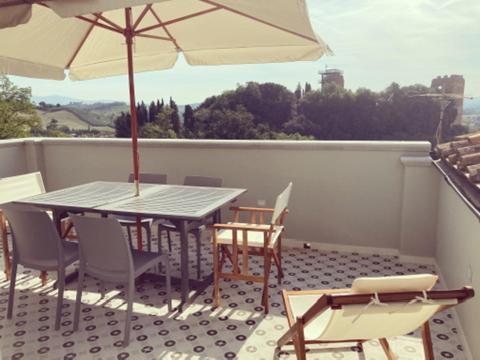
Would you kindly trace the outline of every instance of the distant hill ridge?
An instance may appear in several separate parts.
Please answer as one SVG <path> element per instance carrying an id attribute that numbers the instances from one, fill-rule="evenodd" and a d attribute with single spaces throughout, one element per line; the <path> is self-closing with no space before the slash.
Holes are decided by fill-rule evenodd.
<path id="1" fill-rule="evenodd" d="M 129 112 L 129 107 L 126 102 L 117 101 L 97 100 L 95 101 L 81 100 L 69 97 L 52 95 L 50 96 L 44 96 L 32 97 L 37 106 L 37 111 L 41 118 L 45 127 L 53 118 L 58 121 L 59 126 L 66 126 L 72 129 L 87 129 L 90 127 L 114 128 L 114 119 L 122 112 Z M 185 105 L 177 105 L 179 110 L 180 117 L 183 119 Z M 199 104 L 192 104 L 193 108 Z"/>

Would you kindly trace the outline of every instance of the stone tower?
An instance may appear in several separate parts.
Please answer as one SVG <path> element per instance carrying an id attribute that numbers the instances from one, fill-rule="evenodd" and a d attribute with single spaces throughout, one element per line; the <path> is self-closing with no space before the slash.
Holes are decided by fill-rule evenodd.
<path id="1" fill-rule="evenodd" d="M 321 81 L 322 88 L 327 84 L 333 83 L 334 84 L 343 89 L 344 87 L 344 82 L 343 71 L 342 71 L 338 69 L 326 69 L 323 71 L 318 72 L 321 76 Z"/>
<path id="2" fill-rule="evenodd" d="M 461 97 L 455 100 L 455 104 L 457 111 L 457 115 L 454 124 L 461 124 L 462 120 L 463 110 L 463 100 L 465 84 L 465 81 L 462 75 L 452 75 L 448 76 L 446 75 L 442 77 L 438 76 L 432 80 L 431 85 L 432 88 L 446 94 L 455 94 Z"/>

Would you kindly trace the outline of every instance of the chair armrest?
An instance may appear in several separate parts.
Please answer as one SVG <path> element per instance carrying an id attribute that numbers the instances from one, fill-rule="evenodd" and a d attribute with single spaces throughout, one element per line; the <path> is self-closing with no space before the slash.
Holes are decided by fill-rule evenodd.
<path id="1" fill-rule="evenodd" d="M 273 213 L 275 209 L 271 208 L 266 208 L 248 207 L 230 207 L 230 210 L 235 211 L 254 212 L 266 212 Z"/>
<path id="2" fill-rule="evenodd" d="M 248 231 L 267 232 L 274 231 L 276 230 L 269 225 L 246 224 L 237 224 L 234 223 L 230 224 L 217 224 L 209 225 L 209 229 L 210 228 L 217 230 L 242 230 Z"/>

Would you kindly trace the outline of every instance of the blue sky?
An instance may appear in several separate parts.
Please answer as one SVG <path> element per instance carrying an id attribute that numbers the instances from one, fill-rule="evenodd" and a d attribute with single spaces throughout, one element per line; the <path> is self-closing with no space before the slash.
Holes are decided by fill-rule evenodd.
<path id="1" fill-rule="evenodd" d="M 466 80 L 466 96 L 480 96 L 480 0 L 307 0 L 314 30 L 333 48 L 336 56 L 324 57 L 318 61 L 281 64 L 221 66 L 212 67 L 204 66 L 191 67 L 181 59 L 173 69 L 164 71 L 136 74 L 137 98 L 145 101 L 172 96 L 180 104 L 201 102 L 207 96 L 220 93 L 246 81 L 278 82 L 293 90 L 298 82 L 310 82 L 314 88 L 318 87 L 318 71 L 327 66 L 344 70 L 346 88 L 354 89 L 364 86 L 379 91 L 395 81 L 403 85 L 418 83 L 428 84 L 434 76 L 446 74 L 463 74 Z M 35 96 L 60 95 L 87 100 L 103 99 L 128 101 L 127 80 L 125 76 L 86 81 L 52 81 L 12 77 L 17 85 L 32 87 Z"/>

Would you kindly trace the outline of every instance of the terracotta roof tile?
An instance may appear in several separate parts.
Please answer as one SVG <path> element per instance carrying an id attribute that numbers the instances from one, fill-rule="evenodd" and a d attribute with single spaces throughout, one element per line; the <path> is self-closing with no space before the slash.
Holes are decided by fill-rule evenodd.
<path id="1" fill-rule="evenodd" d="M 455 138 L 454 141 L 437 145 L 435 149 L 436 155 L 455 172 L 463 176 L 480 190 L 480 132 L 473 133 L 462 135 Z"/>

